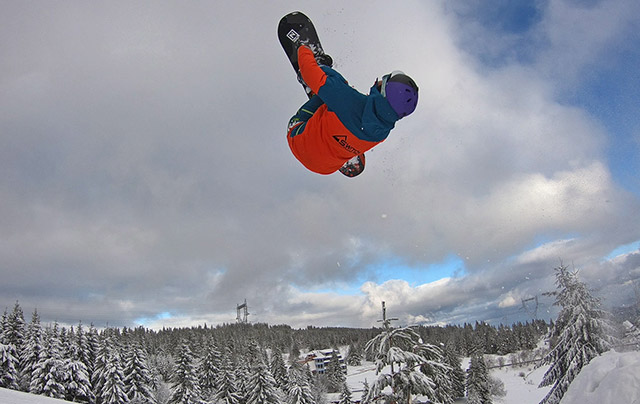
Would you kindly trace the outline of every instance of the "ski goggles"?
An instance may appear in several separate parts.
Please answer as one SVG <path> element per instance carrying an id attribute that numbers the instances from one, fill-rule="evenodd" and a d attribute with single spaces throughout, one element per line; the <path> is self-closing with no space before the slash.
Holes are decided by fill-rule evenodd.
<path id="1" fill-rule="evenodd" d="M 400 74 L 404 75 L 404 71 L 396 70 L 391 73 L 383 76 L 382 75 L 382 79 L 381 83 L 380 80 L 376 78 L 376 84 L 380 83 L 380 91 L 383 97 L 386 97 L 386 86 L 388 81 L 393 77 L 399 74 Z"/>

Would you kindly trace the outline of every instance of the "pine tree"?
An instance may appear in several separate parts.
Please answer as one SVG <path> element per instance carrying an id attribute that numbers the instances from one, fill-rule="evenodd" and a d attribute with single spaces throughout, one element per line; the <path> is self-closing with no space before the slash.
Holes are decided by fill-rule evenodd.
<path id="1" fill-rule="evenodd" d="M 102 337 L 99 341 L 99 347 L 95 362 L 93 375 L 91 377 L 91 381 L 97 404 L 120 404 L 128 402 L 128 398 L 125 392 L 124 376 L 121 358 L 115 340 L 115 331 L 110 329 L 105 331 Z"/>
<path id="2" fill-rule="evenodd" d="M 215 399 L 219 402 L 227 404 L 239 404 L 241 396 L 236 381 L 236 373 L 231 358 L 231 352 L 230 348 L 226 347 L 220 361 L 220 373 L 216 383 L 216 388 Z"/>
<path id="3" fill-rule="evenodd" d="M 151 390 L 152 378 L 147 366 L 147 359 L 145 351 L 139 343 L 133 343 L 129 348 L 125 361 L 124 370 L 124 378 L 125 392 L 131 404 L 153 404 L 155 401 Z"/>
<path id="4" fill-rule="evenodd" d="M 636 350 L 640 349 L 640 327 L 636 326 L 632 322 L 627 320 L 623 323 L 624 329 L 625 327 L 623 342 L 627 345 L 636 345 Z M 640 324 L 640 322 L 637 323 Z"/>
<path id="5" fill-rule="evenodd" d="M 201 402 L 199 385 L 196 373 L 195 358 L 189 346 L 187 341 L 183 341 L 179 349 L 175 373 L 173 377 L 173 393 L 170 404 L 196 404 Z"/>
<path id="6" fill-rule="evenodd" d="M 598 298 L 592 296 L 586 285 L 578 279 L 577 272 L 571 271 L 565 266 L 561 264 L 556 270 L 556 284 L 557 288 L 555 305 L 562 306 L 550 335 L 555 344 L 549 353 L 543 358 L 542 364 L 551 364 L 544 376 L 539 387 L 553 385 L 550 391 L 541 402 L 541 404 L 558 404 L 565 393 L 569 385 L 581 370 L 585 366 L 594 358 L 610 349 L 611 338 L 607 336 L 607 331 L 611 328 L 606 320 L 606 313 L 599 309 L 600 303 Z"/>
<path id="7" fill-rule="evenodd" d="M 465 374 L 461 366 L 461 361 L 460 359 L 450 346 L 445 346 L 444 357 L 445 363 L 452 369 L 447 374 L 448 378 L 451 382 L 451 395 L 454 399 L 457 398 L 464 397 L 465 393 Z"/>
<path id="8" fill-rule="evenodd" d="M 7 316 L 6 325 L 7 327 L 4 331 L 5 344 L 13 345 L 15 349 L 18 360 L 24 355 L 24 351 L 27 328 L 22 309 L 16 300 L 13 311 Z M 22 365 L 19 361 L 16 368 L 19 374 L 22 372 Z"/>
<path id="9" fill-rule="evenodd" d="M 338 357 L 338 354 L 336 350 L 333 350 L 332 354 L 327 366 L 325 374 L 327 378 L 329 388 L 329 392 L 339 392 L 341 389 L 346 379 L 345 375 Z"/>
<path id="10" fill-rule="evenodd" d="M 0 319 L 0 343 L 3 344 L 8 344 L 8 340 L 6 338 L 7 331 L 9 327 L 8 324 L 8 313 L 6 307 L 1 318 Z"/>
<path id="11" fill-rule="evenodd" d="M 338 403 L 339 404 L 351 404 L 352 402 L 352 394 L 345 381 L 342 386 L 340 394 L 340 399 Z"/>
<path id="12" fill-rule="evenodd" d="M 83 326 L 81 322 L 79 322 L 75 336 L 74 343 L 76 347 L 77 351 L 76 353 L 77 359 L 83 363 L 87 369 L 89 376 L 90 376 L 93 359 L 90 344 L 87 333 L 84 330 Z"/>
<path id="13" fill-rule="evenodd" d="M 436 397 L 434 380 L 418 368 L 426 366 L 434 372 L 445 372 L 449 369 L 442 361 L 442 355 L 439 348 L 433 345 L 423 343 L 416 331 L 411 328 L 393 329 L 388 328 L 366 344 L 366 351 L 375 358 L 378 377 L 369 391 L 366 401 L 371 402 L 379 398 L 384 398 L 401 402 L 410 402 L 412 395 L 424 395 L 431 399 Z M 391 387 L 391 394 L 384 392 L 386 387 Z M 385 369 L 390 369 L 390 373 L 381 373 Z"/>
<path id="14" fill-rule="evenodd" d="M 477 353 L 471 357 L 469 369 L 467 371 L 467 402 L 470 404 L 492 404 L 489 384 L 489 376 L 487 366 L 481 353 Z"/>
<path id="15" fill-rule="evenodd" d="M 251 383 L 252 371 L 248 358 L 239 355 L 234 363 L 234 368 L 237 391 L 240 398 L 240 403 L 246 403 L 246 400 L 250 393 L 252 387 Z"/>
<path id="16" fill-rule="evenodd" d="M 362 361 L 362 357 L 361 346 L 359 345 L 351 344 L 349 345 L 348 355 L 346 359 L 348 365 L 351 366 L 360 366 Z"/>
<path id="17" fill-rule="evenodd" d="M 62 354 L 62 348 L 59 335 L 58 324 L 55 322 L 53 328 L 48 328 L 45 334 L 44 352 L 38 363 L 34 366 L 30 386 L 30 392 L 43 395 L 54 398 L 65 398 L 65 388 L 64 383 L 66 376 Z"/>
<path id="18" fill-rule="evenodd" d="M 253 367 L 249 385 L 248 394 L 246 398 L 246 404 L 275 404 L 280 402 L 281 400 L 276 388 L 276 382 L 264 363 L 260 359 Z"/>
<path id="19" fill-rule="evenodd" d="M 370 388 L 367 379 L 365 379 L 365 380 L 363 383 L 363 388 L 361 398 L 361 402 L 362 404 L 366 404 L 370 402 L 366 400 L 368 399 L 369 393 Z"/>
<path id="20" fill-rule="evenodd" d="M 284 390 L 288 382 L 287 371 L 285 363 L 280 349 L 277 347 L 272 350 L 270 365 L 270 370 L 276 382 L 277 387 Z"/>
<path id="21" fill-rule="evenodd" d="M 120 355 L 114 343 L 112 343 L 113 345 L 108 344 L 108 353 L 107 360 L 101 373 L 102 385 L 97 397 L 100 404 L 123 404 L 128 402 L 128 398 L 125 392 L 124 375 Z"/>
<path id="22" fill-rule="evenodd" d="M 36 309 L 34 310 L 31 321 L 27 329 L 24 354 L 21 359 L 23 371 L 22 378 L 21 376 L 22 389 L 26 391 L 30 391 L 32 376 L 38 364 L 43 359 L 45 352 L 43 337 L 43 332 L 41 326 L 40 319 Z"/>
<path id="23" fill-rule="evenodd" d="M 93 402 L 95 399 L 91 388 L 91 384 L 88 372 L 87 367 L 81 360 L 81 352 L 79 342 L 73 328 L 71 328 L 66 340 L 62 340 L 63 350 L 64 348 L 63 359 L 64 373 L 65 377 L 64 382 L 66 399 L 69 401 L 80 402 Z"/>
<path id="24" fill-rule="evenodd" d="M 221 372 L 221 355 L 214 340 L 212 338 L 207 344 L 204 356 L 201 361 L 198 367 L 199 384 L 200 386 L 202 398 L 208 399 L 214 396 L 217 390 L 217 381 Z"/>
<path id="25" fill-rule="evenodd" d="M 87 367 L 92 384 L 93 386 L 93 376 L 95 371 L 98 353 L 100 349 L 100 342 L 99 338 L 98 333 L 93 324 L 91 324 L 89 329 L 86 335 L 86 350 L 83 355 L 86 356 L 86 360 L 85 364 Z"/>
<path id="26" fill-rule="evenodd" d="M 93 364 L 93 372 L 91 375 L 91 379 L 92 389 L 96 397 L 99 404 L 100 402 L 101 392 L 105 382 L 105 377 L 107 365 L 110 360 L 110 356 L 112 355 L 111 350 L 110 341 L 108 337 L 106 337 L 99 341 L 98 342 L 98 347 L 95 360 Z"/>
<path id="27" fill-rule="evenodd" d="M 65 373 L 66 376 L 64 381 L 66 400 L 76 402 L 93 402 L 95 398 L 92 391 L 88 373 L 86 366 L 83 362 L 76 358 L 69 358 L 64 361 Z"/>
<path id="28" fill-rule="evenodd" d="M 12 389 L 18 389 L 19 376 L 17 368 L 18 363 L 17 354 L 14 345 L 8 344 L 0 343 L 0 387 Z"/>
<path id="29" fill-rule="evenodd" d="M 287 403 L 290 404 L 315 404 L 315 400 L 310 387 L 309 381 L 300 365 L 294 362 L 289 370 L 287 379 L 289 381 L 286 387 Z"/>

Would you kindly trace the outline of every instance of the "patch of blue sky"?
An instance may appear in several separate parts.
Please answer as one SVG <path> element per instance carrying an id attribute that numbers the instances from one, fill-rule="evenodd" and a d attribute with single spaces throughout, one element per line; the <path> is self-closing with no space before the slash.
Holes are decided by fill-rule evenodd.
<path id="1" fill-rule="evenodd" d="M 541 2 L 526 0 L 492 0 L 477 2 L 476 14 L 479 20 L 485 27 L 507 33 L 518 34 L 526 32 L 535 24 L 541 20 L 542 14 Z"/>
<path id="2" fill-rule="evenodd" d="M 627 254 L 636 251 L 640 250 L 640 240 L 638 240 L 631 243 L 620 246 L 615 249 L 609 254 L 605 257 L 605 260 L 610 260 L 621 255 Z"/>
<path id="3" fill-rule="evenodd" d="M 167 311 L 156 314 L 155 316 L 143 317 L 138 318 L 134 320 L 135 324 L 138 324 L 144 326 L 148 325 L 156 321 L 160 320 L 164 320 L 172 318 L 174 316 L 169 312 Z"/>
<path id="4" fill-rule="evenodd" d="M 588 67 L 584 74 L 581 86 L 571 93 L 566 102 L 583 108 L 600 121 L 607 131 L 610 138 L 607 154 L 609 166 L 616 181 L 628 190 L 640 195 L 640 178 L 637 173 L 640 172 L 640 115 L 637 110 L 640 102 L 640 33 L 634 32 L 626 38 L 608 49 L 602 57 L 600 62 Z"/>
<path id="5" fill-rule="evenodd" d="M 466 272 L 465 263 L 460 257 L 454 254 L 450 254 L 441 261 L 424 266 L 419 266 L 411 265 L 398 258 L 394 258 L 383 261 L 371 267 L 369 272 L 374 280 L 381 283 L 389 280 L 400 279 L 408 282 L 412 286 L 429 283 L 445 278 L 462 276 Z"/>
<path id="6" fill-rule="evenodd" d="M 403 280 L 413 287 L 437 281 L 446 278 L 458 277 L 463 276 L 466 272 L 465 262 L 458 256 L 454 254 L 450 254 L 441 261 L 426 265 L 411 265 L 407 263 L 399 257 L 388 258 L 370 266 L 355 279 L 349 282 L 339 283 L 335 283 L 329 286 L 324 285 L 317 289 L 300 289 L 304 292 L 323 293 L 331 293 L 341 295 L 353 295 L 360 294 L 360 288 L 365 282 L 370 281 L 380 284 L 392 280 Z"/>
<path id="7" fill-rule="evenodd" d="M 481 33 L 471 28 L 469 36 L 461 38 L 463 47 L 485 65 L 491 67 L 497 67 L 516 60 L 522 63 L 526 63 L 531 60 L 537 49 L 536 37 L 531 35 L 532 29 L 542 19 L 545 8 L 546 1 L 514 0 L 476 0 L 465 2 L 458 2 L 450 6 L 457 15 L 463 25 L 476 26 L 481 27 Z"/>

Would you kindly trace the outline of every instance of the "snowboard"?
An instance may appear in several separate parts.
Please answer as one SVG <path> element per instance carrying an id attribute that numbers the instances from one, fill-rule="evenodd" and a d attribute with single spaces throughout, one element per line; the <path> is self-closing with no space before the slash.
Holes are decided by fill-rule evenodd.
<path id="1" fill-rule="evenodd" d="M 303 86 L 308 97 L 311 98 L 313 94 L 303 81 L 300 75 L 297 53 L 298 49 L 301 45 L 307 45 L 312 51 L 317 59 L 328 58 L 329 63 L 324 63 L 331 67 L 332 63 L 331 58 L 325 54 L 314 26 L 310 19 L 301 12 L 293 12 L 284 16 L 280 21 L 278 27 L 278 36 L 281 44 L 298 78 L 298 80 Z"/>
<path id="2" fill-rule="evenodd" d="M 312 91 L 303 81 L 300 73 L 297 55 L 298 48 L 303 45 L 308 46 L 314 54 L 318 63 L 332 67 L 333 61 L 331 57 L 325 53 L 320 42 L 317 32 L 311 20 L 301 12 L 297 11 L 285 15 L 280 21 L 278 27 L 278 38 L 296 74 L 298 80 L 302 85 L 309 99 L 314 95 Z M 365 158 L 364 153 L 354 157 L 348 161 L 338 170 L 347 177 L 354 177 L 360 174 L 364 170 L 365 164 Z"/>

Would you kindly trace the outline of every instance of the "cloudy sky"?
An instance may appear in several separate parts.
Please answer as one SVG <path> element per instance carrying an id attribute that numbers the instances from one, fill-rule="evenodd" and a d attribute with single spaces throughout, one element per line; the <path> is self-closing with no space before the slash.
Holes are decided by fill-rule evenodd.
<path id="1" fill-rule="evenodd" d="M 552 299 L 541 294 L 553 289 L 553 270 L 561 261 L 573 267 L 608 305 L 634 304 L 640 291 L 640 82 L 640 3 L 634 0 L 467 1 L 402 1 L 390 6 L 388 1 L 98 2 L 62 1 L 50 4 L 3 0 L 0 28 L 0 309 L 19 301 L 28 318 L 35 307 L 46 321 L 156 327 L 235 322 L 236 305 L 247 299 L 251 321 L 275 324 L 371 327 L 379 320 L 381 300 L 402 324 L 478 321 L 506 322 L 553 316 Z M 286 122 L 306 98 L 278 42 L 275 29 L 281 16 L 299 8 L 314 20 L 326 51 L 334 57 L 335 67 L 359 90 L 366 93 L 376 78 L 397 68 L 412 76 L 420 87 L 420 102 L 414 115 L 399 122 L 387 141 L 367 154 L 367 170 L 358 178 L 310 173 L 291 156 L 285 137 Z"/>

